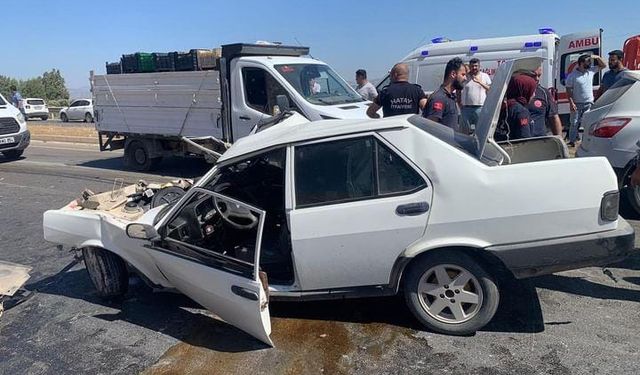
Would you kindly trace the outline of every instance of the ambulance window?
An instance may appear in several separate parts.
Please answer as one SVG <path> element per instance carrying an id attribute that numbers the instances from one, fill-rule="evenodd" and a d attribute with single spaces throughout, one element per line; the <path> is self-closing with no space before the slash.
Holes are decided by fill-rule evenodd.
<path id="1" fill-rule="evenodd" d="M 443 78 L 444 74 L 445 64 L 425 64 L 418 67 L 417 78 L 416 83 L 422 87 L 423 91 L 428 92 L 434 92 L 442 83 Z"/>
<path id="2" fill-rule="evenodd" d="M 390 83 L 390 75 L 387 75 L 376 87 L 378 92 L 380 92 L 384 87 L 389 85 Z"/>
<path id="3" fill-rule="evenodd" d="M 599 49 L 593 49 L 591 50 L 586 50 L 575 52 L 563 54 L 560 59 L 561 66 L 560 69 L 560 78 L 563 86 L 569 73 L 575 69 L 575 66 L 579 57 L 584 54 L 595 55 L 599 54 Z M 597 87 L 600 83 L 600 74 L 595 74 L 593 80 L 593 85 Z"/>

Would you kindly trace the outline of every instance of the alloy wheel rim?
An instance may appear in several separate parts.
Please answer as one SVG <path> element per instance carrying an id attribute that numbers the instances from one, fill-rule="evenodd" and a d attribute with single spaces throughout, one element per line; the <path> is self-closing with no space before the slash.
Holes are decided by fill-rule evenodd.
<path id="1" fill-rule="evenodd" d="M 478 280 L 473 274 L 464 268 L 453 264 L 441 264 L 428 269 L 421 277 L 418 284 L 418 295 L 421 306 L 428 315 L 443 323 L 456 324 L 463 323 L 473 318 L 479 313 L 483 300 L 483 293 Z"/>

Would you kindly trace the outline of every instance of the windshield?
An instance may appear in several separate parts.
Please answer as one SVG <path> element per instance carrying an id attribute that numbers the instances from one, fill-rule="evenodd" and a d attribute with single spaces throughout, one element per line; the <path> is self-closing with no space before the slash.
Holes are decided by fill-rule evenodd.
<path id="1" fill-rule="evenodd" d="M 358 102 L 362 102 L 365 100 L 328 66 L 319 64 L 287 64 L 285 65 L 275 65 L 275 69 L 292 85 L 299 94 L 312 104 L 321 105 L 334 105 Z"/>

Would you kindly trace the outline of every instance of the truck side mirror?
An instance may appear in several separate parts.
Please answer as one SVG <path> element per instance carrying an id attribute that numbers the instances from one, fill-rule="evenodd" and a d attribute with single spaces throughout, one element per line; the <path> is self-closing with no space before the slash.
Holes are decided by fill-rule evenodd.
<path id="1" fill-rule="evenodd" d="M 277 95 L 276 97 L 276 101 L 280 111 L 289 111 L 290 109 L 290 102 L 287 96 L 285 95 Z"/>

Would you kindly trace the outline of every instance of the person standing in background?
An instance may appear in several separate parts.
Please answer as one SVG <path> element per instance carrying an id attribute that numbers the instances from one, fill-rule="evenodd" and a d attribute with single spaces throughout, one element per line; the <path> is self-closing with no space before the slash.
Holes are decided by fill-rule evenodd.
<path id="1" fill-rule="evenodd" d="M 379 94 L 368 108 L 366 113 L 371 118 L 379 118 L 377 111 L 382 108 L 384 117 L 406 114 L 418 114 L 420 110 L 424 108 L 427 102 L 426 96 L 420 85 L 409 83 L 409 68 L 407 64 L 403 63 L 396 63 L 393 67 L 390 73 L 391 83 L 382 89 Z"/>
<path id="2" fill-rule="evenodd" d="M 15 85 L 11 85 L 10 89 L 12 93 L 11 100 L 13 106 L 20 110 L 20 111 L 25 117 L 25 113 L 23 99 L 20 93 L 17 89 Z"/>
<path id="3" fill-rule="evenodd" d="M 487 93 L 491 84 L 491 79 L 488 74 L 480 71 L 480 60 L 476 58 L 472 58 L 469 62 L 469 69 L 464 87 L 461 92 L 462 116 L 462 127 L 461 132 L 469 134 L 474 130 L 482 107 L 486 99 Z"/>
<path id="4" fill-rule="evenodd" d="M 356 71 L 356 81 L 357 85 L 356 90 L 364 99 L 368 100 L 373 101 L 378 94 L 376 89 L 373 84 L 370 83 L 367 79 L 367 73 L 364 69 L 360 69 Z"/>
<path id="5" fill-rule="evenodd" d="M 568 146 L 575 147 L 575 142 L 578 141 L 578 133 L 583 114 L 589 110 L 594 102 L 593 83 L 593 76 L 602 69 L 606 67 L 604 60 L 600 56 L 594 55 L 585 55 L 579 56 L 576 67 L 567 77 L 565 85 L 569 102 L 570 112 L 570 118 L 569 141 Z M 597 66 L 592 66 L 593 59 L 597 62 Z"/>
<path id="6" fill-rule="evenodd" d="M 614 50 L 609 53 L 608 64 L 609 70 L 604 73 L 599 89 L 596 96 L 596 100 L 598 98 L 617 81 L 620 77 L 620 72 L 627 70 L 623 64 L 624 53 L 620 50 Z"/>

